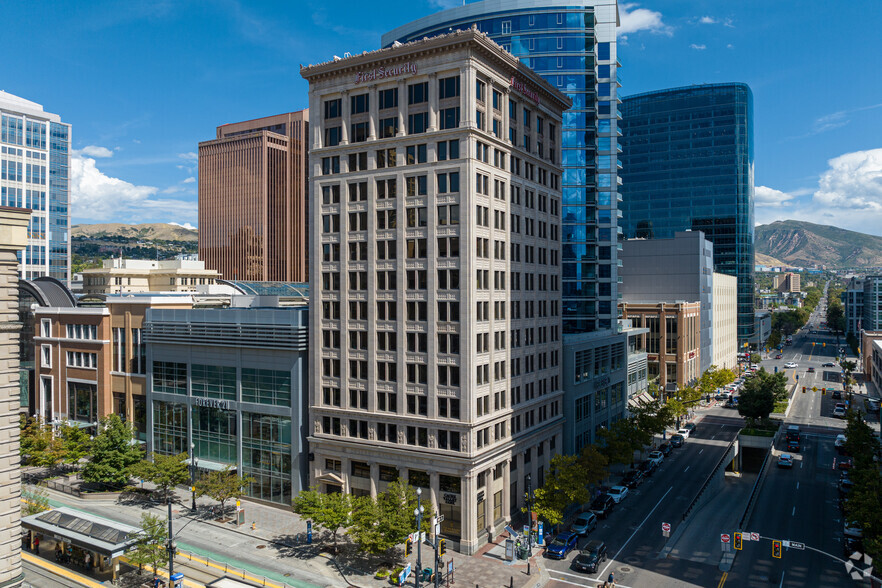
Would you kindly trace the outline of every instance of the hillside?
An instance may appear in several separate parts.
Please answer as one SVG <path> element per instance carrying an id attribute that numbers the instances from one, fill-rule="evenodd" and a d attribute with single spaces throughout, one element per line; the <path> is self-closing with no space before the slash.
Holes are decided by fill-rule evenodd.
<path id="1" fill-rule="evenodd" d="M 788 265 L 780 260 L 770 256 L 755 252 L 755 264 L 770 267 L 776 267 Z"/>
<path id="2" fill-rule="evenodd" d="M 87 225 L 89 224 L 72 225 L 72 238 L 84 238 L 88 239 L 112 237 L 120 237 L 139 240 L 186 241 L 197 241 L 197 231 L 179 226 L 165 223 L 151 223 L 132 225 L 117 223 Z"/>
<path id="3" fill-rule="evenodd" d="M 829 269 L 848 268 L 865 268 L 882 266 L 882 237 L 865 234 L 825 225 L 820 225 L 801 221 L 788 220 L 755 227 L 755 253 L 775 258 L 789 265 L 810 267 L 822 265 Z"/>

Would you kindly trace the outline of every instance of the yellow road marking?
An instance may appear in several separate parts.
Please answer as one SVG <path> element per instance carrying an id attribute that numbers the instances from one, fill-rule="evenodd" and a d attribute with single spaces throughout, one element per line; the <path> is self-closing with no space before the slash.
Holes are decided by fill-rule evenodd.
<path id="1" fill-rule="evenodd" d="M 74 580 L 81 585 L 91 588 L 107 588 L 104 584 L 95 581 L 85 576 L 63 567 L 52 563 L 44 559 L 27 552 L 23 551 L 21 555 L 23 560 L 42 568 L 56 575 Z"/>
<path id="2" fill-rule="evenodd" d="M 728 574 L 728 572 L 724 572 L 721 578 L 717 588 L 722 588 L 724 585 L 726 581 Z"/>

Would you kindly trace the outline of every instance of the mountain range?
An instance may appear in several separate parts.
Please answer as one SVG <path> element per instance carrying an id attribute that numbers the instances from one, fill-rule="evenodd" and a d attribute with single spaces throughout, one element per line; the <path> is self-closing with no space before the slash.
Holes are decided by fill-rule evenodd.
<path id="1" fill-rule="evenodd" d="M 786 265 L 808 267 L 818 267 L 823 266 L 828 269 L 869 268 L 882 266 L 882 237 L 857 232 L 826 225 L 820 225 L 802 221 L 786 220 L 758 226 L 755 230 L 755 249 L 758 264 L 769 265 Z M 766 257 L 765 263 L 760 260 Z"/>

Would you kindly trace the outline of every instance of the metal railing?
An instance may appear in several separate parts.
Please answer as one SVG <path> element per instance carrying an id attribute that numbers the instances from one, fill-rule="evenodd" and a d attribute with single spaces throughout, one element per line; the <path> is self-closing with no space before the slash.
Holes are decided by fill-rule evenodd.
<path id="1" fill-rule="evenodd" d="M 683 514 L 681 520 L 685 521 L 698 502 L 700 498 L 709 486 L 711 482 L 716 475 L 719 469 L 725 462 L 733 446 L 738 440 L 738 435 L 730 442 L 722 456 L 707 478 L 704 483 Z"/>
<path id="2" fill-rule="evenodd" d="M 232 565 L 227 562 L 213 559 L 209 556 L 205 556 L 179 549 L 176 553 L 177 558 L 186 560 L 190 563 L 190 567 L 197 567 L 191 564 L 196 564 L 222 572 L 235 578 L 240 578 L 245 581 L 269 588 L 297 588 L 285 582 L 274 579 L 267 578 L 266 576 L 252 573 L 245 569 Z"/>

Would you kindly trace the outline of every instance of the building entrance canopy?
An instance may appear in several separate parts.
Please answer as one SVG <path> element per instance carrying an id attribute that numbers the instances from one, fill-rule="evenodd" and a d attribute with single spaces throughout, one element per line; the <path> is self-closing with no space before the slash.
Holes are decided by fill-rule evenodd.
<path id="1" fill-rule="evenodd" d="M 140 529 L 83 512 L 63 507 L 59 507 L 48 511 L 25 517 L 21 521 L 23 528 L 32 531 L 70 543 L 82 549 L 112 558 L 122 555 L 135 545 Z"/>

